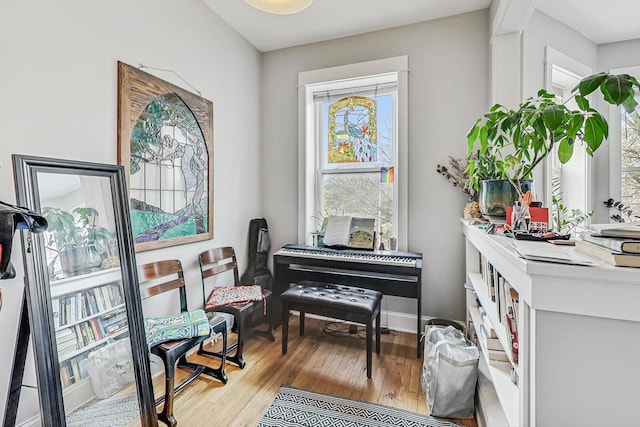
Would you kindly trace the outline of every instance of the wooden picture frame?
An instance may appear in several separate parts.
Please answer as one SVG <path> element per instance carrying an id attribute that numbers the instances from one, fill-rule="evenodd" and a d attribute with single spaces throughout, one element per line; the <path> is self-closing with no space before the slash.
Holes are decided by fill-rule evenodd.
<path id="1" fill-rule="evenodd" d="M 213 106 L 212 102 L 118 60 L 118 163 L 125 167 L 129 192 L 133 236 L 136 252 L 213 239 Z"/>

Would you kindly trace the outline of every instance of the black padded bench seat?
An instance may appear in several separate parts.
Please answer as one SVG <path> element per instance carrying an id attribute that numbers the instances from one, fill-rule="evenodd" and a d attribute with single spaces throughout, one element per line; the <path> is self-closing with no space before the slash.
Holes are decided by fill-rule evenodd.
<path id="1" fill-rule="evenodd" d="M 304 321 L 306 312 L 328 317 L 364 324 L 366 328 L 367 378 L 371 378 L 372 366 L 372 344 L 373 322 L 376 321 L 376 353 L 380 353 L 380 311 L 382 294 L 377 291 L 337 284 L 331 284 L 308 281 L 303 281 L 286 290 L 281 294 L 282 306 L 282 355 L 287 354 L 288 324 L 290 310 L 296 310 L 300 312 L 300 336 L 304 335 Z"/>

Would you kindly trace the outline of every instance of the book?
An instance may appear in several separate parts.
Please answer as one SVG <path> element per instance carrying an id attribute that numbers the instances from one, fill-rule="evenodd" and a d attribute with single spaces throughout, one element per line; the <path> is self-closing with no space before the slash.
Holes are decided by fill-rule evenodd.
<path id="1" fill-rule="evenodd" d="M 491 337 L 487 335 L 487 330 L 481 327 L 485 325 L 481 325 L 480 332 L 478 338 L 481 343 L 482 347 L 488 350 L 492 350 L 503 351 L 503 348 L 499 341 L 498 337 Z"/>
<path id="2" fill-rule="evenodd" d="M 374 249 L 375 233 L 374 234 L 375 219 L 351 217 L 352 216 L 329 216 L 326 227 L 324 231 L 323 243 L 325 246 L 354 248 L 363 249 Z"/>
<path id="3" fill-rule="evenodd" d="M 54 328 L 59 328 L 60 326 L 60 300 L 57 298 L 53 299 L 52 300 L 52 313 L 54 324 Z"/>
<path id="4" fill-rule="evenodd" d="M 579 236 L 585 241 L 608 248 L 615 251 L 626 253 L 640 254 L 640 240 L 634 240 L 629 238 L 605 236 L 597 234 L 593 234 L 588 231 L 582 231 Z"/>
<path id="5" fill-rule="evenodd" d="M 640 267 L 640 254 L 634 254 L 618 252 L 612 250 L 586 241 L 576 241 L 575 249 L 578 251 L 615 266 L 630 267 Z"/>
<path id="6" fill-rule="evenodd" d="M 582 257 L 571 247 L 550 245 L 545 242 L 540 242 L 520 240 L 516 240 L 510 244 L 521 257 L 528 260 L 566 264 L 590 266 L 595 265 L 593 261 L 590 260 L 586 257 Z"/>
<path id="7" fill-rule="evenodd" d="M 509 359 L 505 351 L 501 349 L 487 349 L 487 353 L 489 360 L 496 361 L 500 361 L 509 362 Z"/>
<path id="8" fill-rule="evenodd" d="M 517 324 L 513 315 L 507 313 L 507 335 L 509 343 L 510 343 L 513 361 L 513 362 L 518 365 L 519 343 Z"/>
<path id="9" fill-rule="evenodd" d="M 640 239 L 640 221 L 636 221 L 634 222 L 625 223 L 605 224 L 591 224 L 590 229 L 603 236 L 619 237 Z"/>

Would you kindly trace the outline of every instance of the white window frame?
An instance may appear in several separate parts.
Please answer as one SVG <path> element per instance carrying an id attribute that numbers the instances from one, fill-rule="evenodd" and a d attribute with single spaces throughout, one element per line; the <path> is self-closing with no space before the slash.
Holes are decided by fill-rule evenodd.
<path id="1" fill-rule="evenodd" d="M 566 170 L 561 172 L 561 188 L 563 195 L 563 203 L 571 209 L 576 208 L 586 212 L 593 210 L 593 158 L 584 151 L 577 151 L 574 158 L 565 166 Z M 578 81 L 592 74 L 592 68 L 548 46 L 545 52 L 545 87 L 547 91 L 553 92 L 553 82 L 554 67 L 563 73 L 574 77 Z M 545 204 L 549 209 L 551 215 L 552 187 L 552 159 L 550 155 L 545 162 L 544 184 Z M 562 87 L 570 91 L 574 87 Z M 584 185 L 581 184 L 581 177 L 584 178 Z"/>
<path id="2" fill-rule="evenodd" d="M 408 237 L 408 55 L 298 73 L 298 103 L 299 107 L 298 118 L 299 127 L 298 144 L 298 178 L 298 242 L 312 244 L 312 233 L 318 226 L 315 216 L 315 208 L 318 198 L 316 185 L 318 152 L 316 148 L 314 94 L 318 89 L 318 85 L 325 82 L 335 82 L 369 76 L 397 73 L 397 143 L 395 153 L 397 166 L 394 179 L 395 197 L 394 217 L 398 219 L 394 226 L 398 239 L 398 249 L 406 252 Z"/>
<path id="3" fill-rule="evenodd" d="M 617 201 L 621 201 L 622 197 L 621 190 L 622 183 L 621 148 L 621 131 L 620 126 L 621 116 L 620 107 L 614 105 L 610 105 L 609 110 L 609 169 L 610 173 L 609 186 L 609 196 Z M 614 74 L 629 74 L 635 76 L 640 76 L 640 65 L 638 66 L 611 69 L 610 72 Z"/>

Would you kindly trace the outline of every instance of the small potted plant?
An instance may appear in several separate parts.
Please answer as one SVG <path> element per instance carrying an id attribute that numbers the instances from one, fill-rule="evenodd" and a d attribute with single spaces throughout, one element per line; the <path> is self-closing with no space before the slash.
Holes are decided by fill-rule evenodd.
<path id="1" fill-rule="evenodd" d="M 518 194 L 526 191 L 521 180 L 531 179 L 534 168 L 556 150 L 561 163 L 566 163 L 572 158 L 575 143 L 585 143 L 587 153 L 591 156 L 608 136 L 608 125 L 603 115 L 591 107 L 587 95 L 599 90 L 607 104 L 622 105 L 629 113 L 637 107 L 636 96 L 640 88 L 637 79 L 627 74 L 616 75 L 601 73 L 584 78 L 572 91 L 570 99 L 575 99 L 577 109 L 566 107 L 569 100 L 559 103 L 554 95 L 544 90 L 538 91 L 537 96 L 525 100 L 514 110 L 497 103 L 473 125 L 467 135 L 469 163 L 467 168 L 471 183 L 480 193 L 480 203 L 483 213 L 487 213 L 483 203 L 487 198 L 484 194 L 490 191 L 488 179 L 507 180 Z"/>
<path id="2" fill-rule="evenodd" d="M 109 246 L 116 236 L 106 228 L 97 225 L 99 213 L 96 209 L 88 207 L 79 207 L 70 212 L 55 207 L 44 207 L 41 212 L 48 222 L 48 229 L 46 233 L 47 241 L 47 249 L 58 254 L 50 260 L 50 269 L 54 266 L 57 258 L 59 259 L 62 272 L 65 276 L 71 276 L 101 266 L 104 253 L 108 252 Z"/>

